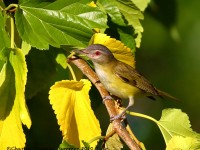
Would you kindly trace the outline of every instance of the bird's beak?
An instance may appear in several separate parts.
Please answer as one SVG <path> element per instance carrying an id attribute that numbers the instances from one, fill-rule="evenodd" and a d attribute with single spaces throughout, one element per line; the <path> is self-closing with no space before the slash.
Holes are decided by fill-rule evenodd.
<path id="1" fill-rule="evenodd" d="M 74 50 L 72 51 L 78 54 L 88 55 L 86 54 L 88 54 L 85 50 L 87 49 L 83 49 L 79 50 Z"/>

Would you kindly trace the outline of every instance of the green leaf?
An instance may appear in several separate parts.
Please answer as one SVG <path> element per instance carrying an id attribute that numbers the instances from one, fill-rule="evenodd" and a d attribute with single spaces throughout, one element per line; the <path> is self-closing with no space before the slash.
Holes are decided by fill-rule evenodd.
<path id="1" fill-rule="evenodd" d="M 77 148 L 77 147 L 73 145 L 68 143 L 67 141 L 63 140 L 64 141 L 60 144 L 59 149 L 70 148 L 75 148 L 73 149 Z"/>
<path id="2" fill-rule="evenodd" d="M 196 138 L 186 137 L 178 136 L 174 136 L 168 143 L 166 149 L 167 150 L 200 150 L 200 140 L 199 142 Z"/>
<path id="3" fill-rule="evenodd" d="M 25 102 L 24 93 L 26 81 L 26 75 L 27 71 L 25 61 L 24 55 L 22 53 L 20 49 L 10 49 L 8 48 L 4 50 L 6 50 L 9 52 L 7 57 L 8 57 L 6 62 L 0 74 L 0 98 L 1 96 L 0 103 L 0 149 L 7 149 L 7 147 L 14 147 L 12 146 L 23 148 L 25 145 L 26 140 L 23 131 L 22 127 L 22 123 L 26 125 L 29 129 L 31 125 L 31 122 Z"/>
<path id="4" fill-rule="evenodd" d="M 7 16 L 3 16 L 3 14 L 4 13 L 0 12 L 0 52 L 3 48 L 8 47 L 10 46 L 10 42 L 7 32 L 6 33 L 5 29 L 6 23 L 5 25 L 6 21 L 5 23 L 6 19 L 4 18 Z"/>
<path id="5" fill-rule="evenodd" d="M 116 0 L 116 3 L 118 7 L 119 8 L 121 13 L 123 14 L 125 18 L 128 22 L 128 24 L 133 26 L 135 30 L 135 33 L 137 36 L 135 40 L 136 44 L 136 47 L 140 47 L 141 40 L 143 29 L 143 28 L 140 22 L 140 19 L 143 19 L 144 17 L 140 9 L 135 6 L 131 0 Z"/>
<path id="6" fill-rule="evenodd" d="M 82 47 L 86 46 L 89 40 L 93 33 L 92 30 L 94 28 L 106 28 L 106 14 L 101 11 L 97 8 L 91 7 L 86 4 L 84 4 L 75 0 L 68 1 L 64 0 L 60 0 L 52 3 L 42 2 L 26 2 L 20 5 L 19 6 L 17 11 L 15 15 L 16 21 L 16 25 L 19 33 L 23 41 L 25 41 L 35 47 L 42 49 L 48 49 L 50 44 L 55 47 L 59 47 L 62 45 L 72 45 L 78 47 Z"/>
<path id="7" fill-rule="evenodd" d="M 151 0 L 130 0 L 142 11 L 143 11 L 147 8 L 148 4 L 150 1 Z"/>
<path id="8" fill-rule="evenodd" d="M 63 54 L 61 53 L 57 55 L 56 60 L 58 64 L 60 64 L 65 70 L 67 67 L 67 57 Z"/>
<path id="9" fill-rule="evenodd" d="M 2 48 L 4 49 L 0 50 L 0 60 L 7 61 L 9 57 L 10 51 L 9 52 L 8 48 Z"/>
<path id="10" fill-rule="evenodd" d="M 90 149 L 90 144 L 83 140 L 82 141 L 82 142 L 84 146 L 84 148 Z"/>
<path id="11" fill-rule="evenodd" d="M 22 41 L 22 45 L 21 48 L 25 56 L 26 55 L 27 55 L 31 49 L 31 45 L 24 41 Z"/>
<path id="12" fill-rule="evenodd" d="M 118 28 L 118 32 L 120 36 L 121 41 L 128 47 L 130 48 L 133 54 L 134 54 L 136 50 L 134 38 L 133 34 L 130 34 L 133 32 L 131 32 L 133 29 L 129 27 L 125 27 L 127 28 Z"/>
<path id="13" fill-rule="evenodd" d="M 193 143 L 197 143 L 195 141 L 200 144 L 200 134 L 192 130 L 191 127 L 188 115 L 185 113 L 183 113 L 180 109 L 176 109 L 168 108 L 170 109 L 165 109 L 162 111 L 162 115 L 160 120 L 158 121 L 155 119 L 149 116 L 143 114 L 132 112 L 128 112 L 127 110 L 127 113 L 132 115 L 148 119 L 156 123 L 160 129 L 163 135 L 166 145 L 171 141 L 171 144 L 169 145 L 173 146 L 173 143 L 178 141 L 176 140 L 178 139 L 174 137 L 180 137 L 185 139 L 181 140 L 192 144 L 190 148 L 194 146 L 200 146 Z M 177 144 L 179 143 L 175 143 Z M 170 148 L 169 150 L 171 150 Z M 176 148 L 175 150 L 177 150 Z M 191 150 L 193 150 L 192 148 Z"/>
<path id="14" fill-rule="evenodd" d="M 13 105 L 16 91 L 15 90 L 15 80 L 13 75 L 14 73 L 13 69 L 9 62 L 5 64 L 4 65 L 0 73 L 0 98 L 1 96 L 0 105 L 1 110 L 0 113 L 0 120 L 3 119 L 5 119 L 11 110 L 12 106 Z M 9 86 L 10 85 L 12 86 Z"/>
<path id="15" fill-rule="evenodd" d="M 20 118 L 23 124 L 30 128 L 31 124 L 31 122 L 29 114 L 25 101 L 25 87 L 27 79 L 27 72 L 28 72 L 27 68 L 24 54 L 23 54 L 21 49 L 12 49 L 11 54 L 10 52 L 10 57 L 9 59 L 12 66 L 14 70 L 15 76 L 15 84 L 16 92 L 15 101 L 17 101 L 19 103 L 18 108 L 19 106 Z"/>
<path id="16" fill-rule="evenodd" d="M 3 1 L 0 1 L 0 6 L 3 8 L 5 8 L 5 5 Z"/>
<path id="17" fill-rule="evenodd" d="M 138 35 L 137 36 L 135 39 L 136 47 L 140 47 L 141 40 L 143 29 L 142 24 L 141 26 L 140 20 L 144 18 L 143 13 L 143 12 L 150 0 L 141 0 L 143 1 L 137 0 L 99 0 L 100 7 L 111 17 L 112 22 L 113 22 L 119 25 L 124 26 L 128 24 L 129 25 L 131 25 L 135 30 L 134 34 Z M 134 37 L 130 35 L 133 33 L 129 33 L 129 38 L 130 36 L 132 40 L 133 38 Z M 124 21 L 124 17 L 127 22 L 127 24 Z M 132 48 L 135 46 L 131 45 L 130 46 Z M 130 38 L 129 41 L 131 41 Z M 126 45 L 128 46 L 130 45 Z"/>
<path id="18" fill-rule="evenodd" d="M 119 25 L 123 25 L 122 26 L 126 25 L 124 22 L 124 20 L 120 11 L 118 7 L 116 6 L 115 1 L 116 0 L 98 0 L 99 3 L 97 4 L 100 5 L 101 8 L 104 9 L 104 10 L 110 17 L 113 22 Z"/>
<path id="19" fill-rule="evenodd" d="M 185 113 L 184 113 L 179 109 L 166 109 L 164 110 L 163 110 L 161 118 L 157 123 L 162 133 L 166 143 L 168 143 L 172 137 L 177 136 L 181 136 L 186 137 L 197 138 L 200 142 L 200 134 L 197 133 L 191 129 L 191 127 L 188 115 Z"/>
<path id="20" fill-rule="evenodd" d="M 12 146 L 23 147 L 25 146 L 25 136 L 23 133 L 23 132 L 19 115 L 19 111 L 17 110 L 16 109 L 16 102 L 14 105 L 16 92 L 15 89 L 15 82 L 14 71 L 10 63 L 6 63 L 2 69 L 0 75 L 0 85 L 1 83 L 0 92 L 0 98 L 1 96 L 0 105 L 0 149 L 7 149 L 8 146 Z M 12 131 L 12 135 L 11 133 Z"/>

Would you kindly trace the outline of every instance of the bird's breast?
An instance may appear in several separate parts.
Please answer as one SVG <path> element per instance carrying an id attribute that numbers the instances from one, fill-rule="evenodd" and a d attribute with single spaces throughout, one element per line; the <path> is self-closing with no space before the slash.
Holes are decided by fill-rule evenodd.
<path id="1" fill-rule="evenodd" d="M 115 95 L 121 98 L 126 99 L 130 97 L 131 96 L 136 96 L 136 95 L 141 93 L 141 90 L 136 87 L 133 86 L 129 84 L 122 81 L 114 72 L 114 71 L 112 67 L 109 67 L 95 66 L 95 70 L 101 82 L 108 91 L 114 95 Z"/>

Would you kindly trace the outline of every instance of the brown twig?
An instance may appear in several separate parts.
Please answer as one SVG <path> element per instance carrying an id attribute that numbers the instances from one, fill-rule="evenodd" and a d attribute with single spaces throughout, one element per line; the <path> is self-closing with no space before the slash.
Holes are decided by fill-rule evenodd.
<path id="1" fill-rule="evenodd" d="M 100 93 L 102 97 L 102 98 L 108 96 L 109 96 L 109 94 L 102 84 L 97 82 L 99 81 L 99 79 L 95 72 L 91 69 L 89 65 L 83 60 L 74 56 L 73 55 L 70 59 L 70 63 L 71 62 L 77 66 L 88 78 L 96 87 Z M 114 130 L 121 138 L 127 145 L 131 150 L 141 150 L 139 146 L 136 143 L 131 137 L 129 133 L 126 129 L 121 123 L 121 120 L 119 119 L 112 121 L 113 125 L 113 128 Z M 104 102 L 110 117 L 116 116 L 117 114 L 117 110 L 116 110 L 114 101 L 110 100 L 105 100 Z"/>

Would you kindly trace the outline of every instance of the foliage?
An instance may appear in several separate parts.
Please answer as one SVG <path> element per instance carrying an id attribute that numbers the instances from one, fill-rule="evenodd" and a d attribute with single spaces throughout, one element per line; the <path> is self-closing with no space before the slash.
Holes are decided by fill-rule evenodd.
<path id="1" fill-rule="evenodd" d="M 193 149 L 197 150 L 200 149 L 200 145 L 199 140 L 195 139 L 197 138 L 186 137 L 178 136 L 174 136 L 169 142 L 166 149 L 167 150 L 181 149 L 184 150 Z"/>
<path id="2" fill-rule="evenodd" d="M 130 113 L 131 115 L 145 118 L 150 120 L 156 123 L 160 129 L 163 136 L 168 150 L 170 146 L 171 148 L 172 149 L 176 149 L 174 148 L 181 149 L 186 149 L 192 147 L 194 147 L 190 149 L 195 149 L 198 147 L 199 149 L 200 134 L 197 133 L 191 129 L 191 127 L 188 115 L 184 113 L 179 109 L 164 109 L 162 113 L 162 115 L 159 121 L 158 121 L 153 118 L 142 114 L 131 112 Z M 184 145 L 180 144 L 181 142 L 182 144 L 184 140 L 187 143 Z"/>
<path id="3" fill-rule="evenodd" d="M 56 84 L 51 87 L 49 98 L 56 115 L 57 115 L 58 124 L 60 125 L 60 130 L 62 131 L 63 139 L 74 145 L 78 146 L 79 147 L 83 147 L 81 140 L 82 141 L 83 140 L 88 141 L 94 137 L 102 135 L 101 134 L 101 132 L 99 123 L 94 114 L 91 108 L 90 103 L 89 95 L 88 95 L 91 85 L 91 84 L 88 80 L 74 81 L 65 80 L 54 83 Z M 95 142 L 90 145 L 94 148 L 97 143 Z M 85 127 L 91 129 L 86 132 L 85 131 Z M 74 138 L 74 137 L 78 137 L 79 138 Z"/>
<path id="4" fill-rule="evenodd" d="M 1 71 L 0 76 L 0 95 L 1 99 L 0 104 L 1 108 L 0 115 L 1 120 L 0 121 L 0 129 L 1 133 L 0 140 L 1 149 L 5 149 L 9 146 L 14 145 L 17 147 L 24 147 L 25 145 L 25 136 L 23 132 L 22 125 L 22 123 L 26 125 L 29 129 L 31 125 L 31 122 L 28 110 L 26 106 L 25 99 L 25 89 L 27 70 L 25 59 L 21 49 L 14 48 L 16 49 L 6 48 L 4 48 L 1 52 L 1 58 L 5 60 L 5 63 Z"/>
<path id="5" fill-rule="evenodd" d="M 18 9 L 15 15 L 16 22 L 16 26 L 21 37 L 25 41 L 35 47 L 39 49 L 48 49 L 50 45 L 55 47 L 59 47 L 62 45 L 85 46 L 86 46 L 89 38 L 91 37 L 93 28 L 106 28 L 106 15 L 97 8 L 88 6 L 83 3 L 75 1 L 77 0 L 68 1 L 60 0 L 52 3 L 31 2 L 31 1 L 26 2 L 19 5 Z M 33 29 L 37 28 L 37 30 Z"/>
<path id="6" fill-rule="evenodd" d="M 0 2 L 0 7 L 1 11 L 0 16 L 0 68 L 1 66 L 0 78 L 0 149 L 4 150 L 10 147 L 25 148 L 26 139 L 22 125 L 23 123 L 29 130 L 32 124 L 28 108 L 26 103 L 26 99 L 31 98 L 47 84 L 52 85 L 49 94 L 49 99 L 56 116 L 59 125 L 62 132 L 63 140 L 60 145 L 60 148 L 91 147 L 95 147 L 100 139 L 102 139 L 100 125 L 91 108 L 89 93 L 91 86 L 90 81 L 85 79 L 78 81 L 76 80 L 82 77 L 82 73 L 78 72 L 75 68 L 70 66 L 66 61 L 70 51 L 75 48 L 83 48 L 90 44 L 94 43 L 102 44 L 108 47 L 118 59 L 134 67 L 135 67 L 134 55 L 136 48 L 140 46 L 143 29 L 139 21 L 144 18 L 143 13 L 150 0 L 99 0 L 95 3 L 88 0 L 79 1 L 77 0 L 59 0 L 50 2 L 30 0 L 28 1 L 20 0 L 18 4 L 11 4 L 6 7 L 3 2 Z M 173 109 L 163 110 L 162 118 L 158 121 L 152 120 L 158 124 L 167 145 L 167 149 L 180 148 L 187 149 L 191 144 L 192 149 L 199 148 L 199 134 L 194 132 L 190 127 L 188 116 L 179 110 Z M 54 74 L 54 68 L 61 77 L 64 72 L 64 80 L 51 83 L 49 80 Z M 110 139 L 106 146 L 111 147 L 118 145 L 118 147 L 123 147 L 118 139 L 117 135 L 114 135 L 114 140 Z M 108 33 L 111 28 L 115 28 L 119 36 L 113 38 L 103 33 Z M 35 50 L 47 50 L 41 55 L 33 54 Z M 40 64 L 46 64 L 46 60 L 50 62 L 47 68 L 40 68 Z M 180 141 L 185 141 L 186 145 L 181 145 L 177 147 L 176 143 L 180 144 Z M 32 57 L 34 59 L 29 62 Z"/>

